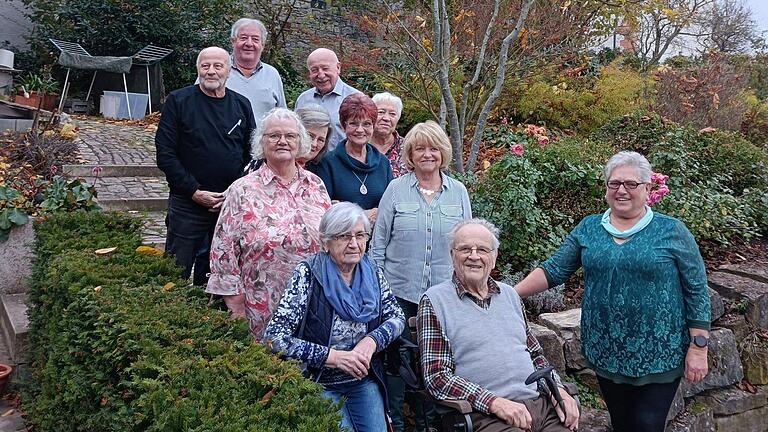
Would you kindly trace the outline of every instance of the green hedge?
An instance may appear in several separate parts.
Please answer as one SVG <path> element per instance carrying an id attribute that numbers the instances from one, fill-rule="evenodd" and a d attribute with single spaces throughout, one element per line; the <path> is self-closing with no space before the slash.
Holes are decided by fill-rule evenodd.
<path id="1" fill-rule="evenodd" d="M 122 215 L 74 213 L 54 216 L 38 225 L 30 300 L 30 325 L 29 336 L 32 377 L 24 402 L 28 423 L 43 431 L 329 431 L 338 430 L 339 416 L 335 406 L 321 395 L 321 387 L 303 378 L 294 364 L 279 360 L 254 342 L 244 321 L 231 321 L 226 313 L 211 308 L 203 291 L 179 279 L 179 271 L 170 259 L 136 253 L 140 244 L 139 221 Z M 96 255 L 94 249 L 116 247 L 113 253 Z"/>

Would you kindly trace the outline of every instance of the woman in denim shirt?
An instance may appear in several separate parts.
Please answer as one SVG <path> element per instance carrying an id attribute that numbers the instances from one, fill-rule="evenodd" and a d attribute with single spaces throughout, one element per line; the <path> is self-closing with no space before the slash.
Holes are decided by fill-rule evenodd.
<path id="1" fill-rule="evenodd" d="M 439 125 L 431 120 L 414 126 L 404 139 L 402 158 L 410 172 L 392 181 L 381 198 L 374 233 L 371 252 L 373 258 L 384 270 L 385 275 L 407 319 L 416 315 L 419 300 L 427 289 L 450 278 L 452 273 L 452 264 L 447 234 L 457 221 L 472 218 L 469 198 L 465 185 L 447 176 L 443 171 L 451 163 L 451 147 L 448 137 Z M 404 431 L 403 412 L 404 383 L 397 375 L 397 368 L 402 356 L 394 347 L 388 354 L 388 380 L 390 405 L 393 423 L 396 431 Z M 420 410 L 412 403 L 408 404 L 417 410 L 417 423 L 423 420 Z M 410 332 L 407 328 L 402 336 L 410 340 Z"/>

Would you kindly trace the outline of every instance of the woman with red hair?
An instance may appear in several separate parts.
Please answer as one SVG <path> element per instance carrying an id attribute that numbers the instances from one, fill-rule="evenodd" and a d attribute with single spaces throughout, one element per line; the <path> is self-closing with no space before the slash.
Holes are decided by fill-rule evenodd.
<path id="1" fill-rule="evenodd" d="M 364 209 L 370 221 L 375 222 L 379 202 L 393 176 L 389 160 L 370 143 L 378 113 L 375 103 L 367 95 L 356 93 L 345 98 L 339 109 L 340 122 L 345 131 L 347 138 L 341 141 L 333 151 L 329 152 L 316 169 L 316 173 L 323 181 L 332 201 L 344 201 L 356 203 Z"/>

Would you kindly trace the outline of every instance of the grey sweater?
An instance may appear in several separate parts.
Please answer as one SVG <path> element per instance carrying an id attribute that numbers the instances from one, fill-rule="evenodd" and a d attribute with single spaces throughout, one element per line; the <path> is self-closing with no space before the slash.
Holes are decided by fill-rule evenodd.
<path id="1" fill-rule="evenodd" d="M 467 297 L 459 298 L 452 280 L 448 280 L 430 288 L 425 294 L 429 298 L 442 329 L 450 343 L 456 367 L 455 374 L 486 389 L 495 395 L 511 400 L 518 401 L 533 399 L 539 396 L 536 383 L 525 385 L 525 379 L 535 370 L 530 355 L 527 350 L 525 322 L 521 308 L 520 298 L 511 286 L 497 282 L 502 293 L 493 297 L 489 309 L 483 309 Z"/>

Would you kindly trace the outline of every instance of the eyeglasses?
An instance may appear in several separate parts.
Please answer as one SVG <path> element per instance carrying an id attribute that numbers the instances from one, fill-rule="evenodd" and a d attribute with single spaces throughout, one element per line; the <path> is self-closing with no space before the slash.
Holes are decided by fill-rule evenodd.
<path id="1" fill-rule="evenodd" d="M 365 232 L 361 232 L 354 234 L 342 234 L 334 236 L 333 235 L 333 239 L 340 241 L 346 244 L 350 243 L 353 238 L 360 244 L 367 242 L 370 237 L 370 234 Z"/>
<path id="2" fill-rule="evenodd" d="M 473 251 L 477 253 L 477 255 L 482 256 L 488 256 L 493 250 L 486 247 L 470 246 L 461 246 L 453 249 L 460 255 L 467 256 L 471 255 Z"/>
<path id="3" fill-rule="evenodd" d="M 609 181 L 605 184 L 609 189 L 618 190 L 622 185 L 628 190 L 632 190 L 637 189 L 637 187 L 648 182 L 625 181 Z"/>
<path id="4" fill-rule="evenodd" d="M 373 127 L 373 123 L 369 121 L 362 122 L 350 121 L 351 122 L 347 122 L 347 126 L 353 129 L 354 130 L 358 129 L 361 125 L 364 129 L 368 129 Z"/>
<path id="5" fill-rule="evenodd" d="M 295 142 L 299 139 L 299 135 L 295 133 L 269 133 L 264 135 L 269 143 L 277 143 L 281 137 L 285 137 L 286 141 L 291 142 Z"/>

